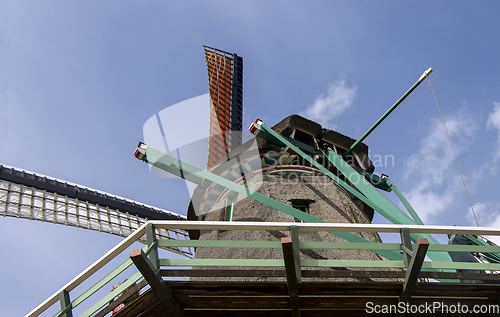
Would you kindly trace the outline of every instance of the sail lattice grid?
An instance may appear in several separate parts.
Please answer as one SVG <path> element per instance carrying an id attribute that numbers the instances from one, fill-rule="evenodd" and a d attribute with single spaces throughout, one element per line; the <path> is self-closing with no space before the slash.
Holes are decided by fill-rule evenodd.
<path id="1" fill-rule="evenodd" d="M 76 198 L 8 180 L 0 179 L 0 216 L 32 220 L 75 227 L 126 237 L 149 220 L 130 213 L 126 211 Z M 165 239 L 188 240 L 188 231 L 179 229 L 171 230 L 159 229 L 156 233 L 159 238 Z M 187 247 L 167 247 L 169 251 L 189 257 L 193 257 L 194 249 Z M 141 242 L 146 243 L 146 237 L 141 237 Z M 116 199 L 116 196 L 110 196 L 111 199 Z"/>

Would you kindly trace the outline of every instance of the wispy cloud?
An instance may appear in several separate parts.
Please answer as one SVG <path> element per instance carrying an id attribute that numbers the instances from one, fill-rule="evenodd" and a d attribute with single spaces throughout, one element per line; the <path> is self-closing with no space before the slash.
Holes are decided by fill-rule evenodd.
<path id="1" fill-rule="evenodd" d="M 490 128 L 494 128 L 498 130 L 498 142 L 496 146 L 496 148 L 495 161 L 499 159 L 500 157 L 500 102 L 495 102 L 494 105 L 494 110 L 489 114 L 487 123 L 487 127 Z"/>
<path id="2" fill-rule="evenodd" d="M 474 210 L 476 214 L 480 226 L 489 227 L 493 227 L 497 228 L 500 227 L 500 202 L 496 201 L 487 201 L 474 204 Z M 473 213 L 471 207 L 468 210 L 467 216 L 472 226 L 476 226 L 476 224 Z M 500 245 L 500 236 L 489 236 L 488 238 L 494 242 Z"/>
<path id="3" fill-rule="evenodd" d="M 420 148 L 417 153 L 410 156 L 406 163 L 407 172 L 404 179 L 409 180 L 416 185 L 406 196 L 425 223 L 432 221 L 433 218 L 451 206 L 464 189 L 462 183 L 447 136 L 441 121 L 437 120 L 433 120 L 430 125 L 427 135 L 422 139 Z M 468 140 L 474 133 L 477 128 L 477 123 L 473 120 L 471 116 L 464 111 L 460 111 L 446 120 L 446 125 L 453 142 L 455 151 L 458 155 L 464 150 Z"/>
<path id="4" fill-rule="evenodd" d="M 336 127 L 333 120 L 351 106 L 356 95 L 357 86 L 347 86 L 345 80 L 340 80 L 330 85 L 326 94 L 322 94 L 317 97 L 314 103 L 308 106 L 304 111 L 298 114 L 317 122 L 323 126 L 332 129 Z"/>

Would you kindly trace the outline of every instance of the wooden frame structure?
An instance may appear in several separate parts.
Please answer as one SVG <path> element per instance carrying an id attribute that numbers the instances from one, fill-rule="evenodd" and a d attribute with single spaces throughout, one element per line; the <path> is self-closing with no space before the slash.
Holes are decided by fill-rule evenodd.
<path id="1" fill-rule="evenodd" d="M 500 252 L 499 246 L 430 245 L 423 239 L 412 245 L 407 238 L 410 233 L 500 235 L 500 229 L 463 227 L 343 224 L 280 223 L 169 221 L 151 221 L 144 225 L 26 316 L 31 317 L 39 315 L 57 302 L 61 302 L 61 309 L 53 316 L 67 316 L 86 300 L 94 304 L 79 316 L 104 316 L 120 303 L 109 302 L 136 283 L 135 288 L 122 296 L 126 296 L 149 285 L 149 289 L 118 313 L 117 317 L 141 313 L 145 316 L 161 316 L 168 311 L 173 316 L 217 315 L 262 316 L 271 314 L 278 316 L 321 316 L 334 314 L 338 316 L 356 316 L 365 314 L 369 302 L 375 305 L 398 305 L 401 301 L 413 305 L 421 305 L 426 302 L 438 302 L 448 305 L 460 304 L 467 305 L 499 305 L 500 284 L 470 284 L 425 282 L 423 278 L 444 279 L 456 279 L 463 278 L 487 281 L 500 281 L 500 274 L 442 272 L 443 269 L 471 269 L 491 271 L 500 270 L 500 264 L 449 262 L 424 262 L 425 255 L 431 252 Z M 283 250 L 283 259 L 180 259 L 159 257 L 158 248 L 176 244 L 180 246 L 230 248 L 277 248 Z M 289 232 L 289 237 L 274 241 L 174 240 L 157 239 L 153 233 L 156 229 L 245 230 L 269 231 L 274 230 Z M 298 249 L 325 249 L 392 250 L 407 254 L 407 261 L 311 260 L 300 259 Z M 376 232 L 395 233 L 401 236 L 401 243 L 300 242 L 300 233 L 314 231 L 357 232 Z M 129 259 L 108 274 L 93 286 L 71 301 L 70 293 L 84 281 L 92 276 L 143 236 L 147 236 L 148 246 L 131 253 Z M 102 298 L 90 297 L 99 289 L 110 284 L 126 268 L 134 264 L 138 271 L 118 288 Z M 255 282 L 227 280 L 228 277 L 245 277 L 249 276 L 266 276 L 276 278 L 276 281 Z M 178 277 L 211 277 L 208 281 L 193 280 L 178 281 Z M 347 283 L 334 280 L 343 277 L 351 277 L 355 281 Z M 340 268 L 359 268 L 355 271 L 347 271 Z"/>

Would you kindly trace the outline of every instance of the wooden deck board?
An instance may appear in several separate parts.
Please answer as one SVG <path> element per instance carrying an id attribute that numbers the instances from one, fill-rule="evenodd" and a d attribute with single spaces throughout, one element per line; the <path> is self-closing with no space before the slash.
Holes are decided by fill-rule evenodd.
<path id="1" fill-rule="evenodd" d="M 239 317 L 254 316 L 290 316 L 289 300 L 285 282 L 207 282 L 175 281 L 167 283 L 171 291 L 183 308 L 185 316 L 235 316 Z M 329 316 L 365 316 L 366 303 L 370 301 L 375 305 L 397 305 L 402 283 L 376 282 L 365 283 L 353 282 L 307 282 L 302 284 L 299 291 L 302 316 L 306 317 Z M 470 284 L 420 283 L 409 303 L 418 305 L 437 301 L 448 305 L 465 304 L 469 306 L 499 304 L 500 285 Z M 167 308 L 150 289 L 135 301 L 120 311 L 115 317 L 143 315 L 140 316 L 147 317 L 165 316 Z"/>

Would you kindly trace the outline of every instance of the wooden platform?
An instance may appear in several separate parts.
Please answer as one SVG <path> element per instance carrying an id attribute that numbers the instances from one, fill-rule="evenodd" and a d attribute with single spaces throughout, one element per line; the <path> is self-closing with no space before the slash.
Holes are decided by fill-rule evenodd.
<path id="1" fill-rule="evenodd" d="M 291 316 L 289 299 L 286 282 L 166 282 L 172 294 L 182 307 L 184 311 L 184 316 L 236 316 L 241 317 L 252 316 Z M 403 283 L 373 282 L 364 283 L 354 282 L 304 282 L 300 288 L 301 316 L 396 316 L 392 313 L 386 314 L 367 313 L 367 302 L 371 302 L 375 305 L 397 305 Z M 416 305 L 433 305 L 433 302 L 438 302 L 442 305 L 468 305 L 470 310 L 475 305 L 499 305 L 500 285 L 483 284 L 420 283 L 409 303 Z M 146 317 L 169 316 L 166 312 L 168 308 L 158 298 L 153 290 L 149 289 L 136 300 L 113 316 L 117 317 L 126 316 L 142 316 Z M 472 316 L 498 316 L 498 314 L 468 314 Z M 426 314 L 417 314 L 422 317 Z"/>

